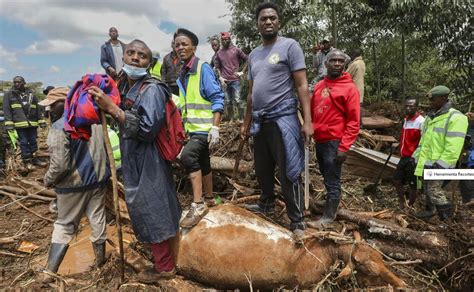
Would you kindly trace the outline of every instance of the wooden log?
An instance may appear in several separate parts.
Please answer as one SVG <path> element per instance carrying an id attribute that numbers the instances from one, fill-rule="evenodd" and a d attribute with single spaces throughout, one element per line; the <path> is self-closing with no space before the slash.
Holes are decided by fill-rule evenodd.
<path id="1" fill-rule="evenodd" d="M 32 194 L 27 193 L 26 191 L 20 188 L 18 188 L 10 186 L 0 186 L 0 190 L 3 191 L 10 193 L 13 195 L 18 196 L 22 196 L 26 195 L 30 198 L 32 199 L 36 199 L 44 201 L 50 201 L 54 200 L 54 198 L 37 195 L 37 193 L 40 193 L 40 191 L 38 191 Z"/>
<path id="2" fill-rule="evenodd" d="M 219 171 L 230 171 L 232 175 L 233 169 L 234 171 L 235 160 L 229 158 L 212 156 L 210 159 L 211 162 L 211 166 L 212 170 Z M 252 163 L 247 162 L 242 160 L 239 164 L 238 171 L 241 172 L 249 172 L 253 169 Z"/>
<path id="3" fill-rule="evenodd" d="M 340 208 L 337 213 L 338 218 L 358 224 L 361 226 L 367 227 L 369 232 L 375 234 L 379 235 L 382 237 L 393 239 L 399 241 L 408 243 L 421 248 L 436 249 L 448 247 L 448 239 L 442 235 L 434 232 L 424 231 L 415 231 L 411 229 L 402 227 L 394 223 L 374 218 L 361 216 L 355 212 Z M 324 206 L 324 202 L 313 203 L 313 201 L 311 208 L 319 212 Z"/>
<path id="4" fill-rule="evenodd" d="M 393 120 L 386 118 L 382 116 L 371 116 L 367 117 L 362 117 L 362 123 L 365 129 L 380 129 L 393 127 L 396 124 Z"/>
<path id="5" fill-rule="evenodd" d="M 27 191 L 24 190 L 20 188 L 4 185 L 2 186 L 0 186 L 0 190 L 2 190 L 13 194 L 16 195 L 24 196 L 27 195 Z"/>
<path id="6" fill-rule="evenodd" d="M 447 263 L 448 259 L 447 255 L 436 250 L 431 249 L 427 251 L 422 249 L 415 248 L 412 246 L 403 246 L 393 241 L 388 241 L 377 239 L 367 240 L 367 243 L 372 246 L 379 250 L 386 255 L 394 259 L 404 261 L 416 260 L 417 259 L 422 260 L 424 266 L 438 267 L 437 268 L 444 266 Z"/>
<path id="7" fill-rule="evenodd" d="M 40 194 L 46 196 L 55 198 L 57 195 L 54 190 L 48 189 L 43 189 L 45 188 L 44 185 L 38 183 L 38 182 L 27 180 L 21 179 L 23 180 L 17 180 L 21 183 L 25 184 L 34 188 L 41 191 L 37 194 Z"/>

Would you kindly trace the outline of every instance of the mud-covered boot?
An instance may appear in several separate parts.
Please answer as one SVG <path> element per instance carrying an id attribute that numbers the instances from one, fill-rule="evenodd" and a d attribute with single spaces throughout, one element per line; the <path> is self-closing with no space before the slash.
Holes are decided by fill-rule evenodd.
<path id="1" fill-rule="evenodd" d="M 66 244 L 52 243 L 49 250 L 48 255 L 47 265 L 45 269 L 46 270 L 52 273 L 56 273 L 57 272 L 60 265 L 63 260 L 69 246 L 69 245 Z M 43 284 L 47 284 L 52 282 L 54 279 L 53 277 L 45 273 L 42 273 L 39 278 L 39 282 Z"/>
<path id="2" fill-rule="evenodd" d="M 422 219 L 427 219 L 433 217 L 436 213 L 435 207 L 429 198 L 426 198 L 425 203 L 425 210 L 415 214 L 415 217 Z"/>
<path id="3" fill-rule="evenodd" d="M 22 164 L 19 170 L 18 170 L 21 175 L 24 176 L 29 175 L 27 174 L 35 168 L 32 164 L 31 162 L 31 158 L 23 158 L 22 160 Z"/>
<path id="4" fill-rule="evenodd" d="M 93 249 L 95 256 L 95 261 L 92 267 L 93 268 L 98 268 L 102 267 L 105 263 L 107 259 L 106 256 L 106 243 L 105 241 L 101 243 L 92 243 Z"/>
<path id="5" fill-rule="evenodd" d="M 154 267 L 152 268 L 150 267 L 140 272 L 137 276 L 137 280 L 142 283 L 147 284 L 153 284 L 159 282 L 160 280 L 173 278 L 176 274 L 176 269 L 174 268 L 170 271 L 165 271 L 157 272 Z"/>
<path id="6" fill-rule="evenodd" d="M 340 201 L 340 199 L 329 199 L 329 197 L 326 201 L 324 209 L 323 215 L 319 220 L 315 221 L 308 222 L 308 226 L 319 229 L 323 228 L 331 223 L 335 220 L 337 211 Z"/>
<path id="7" fill-rule="evenodd" d="M 453 205 L 450 203 L 442 205 L 436 205 L 436 210 L 437 208 L 438 215 L 441 221 L 446 221 L 453 217 Z"/>
<path id="8" fill-rule="evenodd" d="M 47 163 L 40 160 L 38 157 L 35 156 L 31 159 L 31 163 L 35 166 L 39 167 L 43 167 L 47 166 Z"/>

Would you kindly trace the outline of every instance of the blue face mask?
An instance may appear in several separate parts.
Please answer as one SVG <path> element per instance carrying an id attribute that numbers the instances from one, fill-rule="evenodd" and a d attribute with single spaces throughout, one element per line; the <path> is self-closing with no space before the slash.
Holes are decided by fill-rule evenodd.
<path id="1" fill-rule="evenodd" d="M 136 80 L 146 75 L 147 73 L 147 68 L 141 68 L 125 64 L 124 63 L 123 70 L 131 80 Z"/>

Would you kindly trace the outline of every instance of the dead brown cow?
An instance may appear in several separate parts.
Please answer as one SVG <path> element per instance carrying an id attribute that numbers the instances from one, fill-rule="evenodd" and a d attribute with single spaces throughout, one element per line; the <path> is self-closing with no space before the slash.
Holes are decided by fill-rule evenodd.
<path id="1" fill-rule="evenodd" d="M 339 276 L 350 275 L 351 268 L 358 271 L 356 275 L 362 284 L 374 286 L 388 284 L 398 287 L 407 286 L 404 282 L 385 267 L 381 255 L 366 244 L 362 243 L 340 245 L 328 240 L 321 241 L 316 239 L 310 239 L 305 242 L 306 249 L 295 244 L 291 232 L 277 225 L 271 223 L 246 210 L 233 205 L 226 204 L 211 209 L 198 225 L 191 229 L 182 231 L 180 240 L 177 263 L 181 274 L 198 281 L 215 287 L 233 289 L 237 288 L 248 289 L 250 281 L 253 288 L 266 289 L 282 287 L 292 288 L 297 286 L 301 288 L 309 288 L 321 281 L 328 272 L 330 267 L 338 260 L 343 260 L 347 266 Z"/>

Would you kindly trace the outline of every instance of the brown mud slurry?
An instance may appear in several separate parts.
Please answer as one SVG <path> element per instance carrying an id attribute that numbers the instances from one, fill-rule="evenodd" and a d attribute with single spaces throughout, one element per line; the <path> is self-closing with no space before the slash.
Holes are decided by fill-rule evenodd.
<path id="1" fill-rule="evenodd" d="M 444 235 L 450 239 L 450 246 L 444 253 L 451 255 L 448 263 L 455 261 L 445 269 L 439 270 L 443 267 L 429 267 L 422 264 L 398 264 L 387 258 L 384 259 L 392 271 L 403 279 L 412 288 L 427 290 L 435 290 L 448 289 L 454 291 L 473 286 L 472 280 L 474 272 L 473 248 L 474 222 L 473 209 L 460 205 L 459 191 L 455 193 L 454 198 L 457 204 L 456 215 L 452 222 L 442 225 L 436 217 L 426 222 L 414 218 L 410 213 L 421 210 L 423 198 L 419 198 L 413 211 L 402 213 L 397 210 L 398 203 L 394 189 L 389 182 L 381 182 L 381 194 L 376 197 L 369 197 L 363 193 L 363 188 L 373 182 L 343 174 L 343 198 L 342 207 L 358 212 L 377 212 L 388 209 L 393 213 L 387 212 L 381 215 L 394 222 L 395 215 L 403 215 L 410 229 L 433 231 Z M 11 288 L 23 288 L 35 290 L 44 290 L 35 280 L 39 274 L 36 270 L 45 263 L 50 242 L 53 224 L 14 204 L 4 207 L 13 201 L 8 197 L 0 194 L 0 290 Z M 65 281 L 56 281 L 46 289 L 75 290 L 81 289 L 90 290 L 131 291 L 143 290 L 152 291 L 200 291 L 205 288 L 212 289 L 178 275 L 175 279 L 162 281 L 157 285 L 143 285 L 136 281 L 136 272 L 127 265 L 125 269 L 126 282 L 121 285 L 120 276 L 119 260 L 114 247 L 107 245 L 108 262 L 101 269 L 88 270 L 94 259 L 89 237 L 90 231 L 87 220 L 83 218 L 79 227 L 79 232 L 67 254 L 59 272 Z M 14 166 L 7 178 L 0 178 L 0 186 L 5 185 L 16 187 L 22 186 L 30 193 L 37 191 L 21 181 L 25 180 L 41 182 L 46 169 L 36 169 L 24 178 L 20 176 L 16 170 L 20 164 L 18 152 L 14 159 L 9 158 L 9 163 Z M 224 124 L 221 128 L 222 141 L 213 154 L 219 157 L 234 158 L 237 147 L 238 124 Z M 192 199 L 191 184 L 183 171 L 175 166 L 175 178 L 178 189 L 178 197 L 184 210 L 188 208 Z M 363 288 L 362 283 L 357 283 L 353 278 L 339 282 L 334 279 L 343 267 L 336 267 L 320 287 L 323 291 Z M 312 151 L 310 164 L 311 182 L 310 191 L 314 200 L 324 199 L 324 186 Z M 378 237 L 369 233 L 366 228 L 358 227 L 355 223 L 338 220 L 332 230 L 350 236 L 355 229 L 362 233 L 362 239 L 370 242 Z M 233 189 L 226 176 L 221 173 L 214 172 L 214 189 L 224 200 L 232 197 Z M 43 217 L 54 220 L 56 216 L 48 211 L 48 202 L 30 199 L 25 199 L 20 202 Z M 132 229 L 128 222 L 124 222 L 124 238 L 130 246 L 147 259 L 151 259 L 151 254 L 126 231 Z M 275 214 L 268 219 L 287 228 L 289 224 L 283 205 L 278 205 Z M 241 174 L 239 184 L 258 190 L 255 176 L 253 172 Z M 115 240 L 114 215 L 108 212 L 107 217 L 109 239 Z M 31 253 L 26 253 L 18 250 L 22 241 L 31 243 L 39 247 Z M 250 147 L 246 146 L 242 156 L 245 161 L 252 161 L 253 154 Z M 41 135 L 39 151 L 45 153 L 45 135 Z M 2 240 L 26 230 L 17 238 L 2 244 Z M 307 220 L 316 220 L 320 215 L 309 214 Z M 387 287 L 378 287 L 383 291 L 394 291 Z M 234 139 L 235 143 L 225 144 Z M 394 243 L 387 239 L 388 244 Z M 278 185 L 276 191 L 280 193 Z"/>

